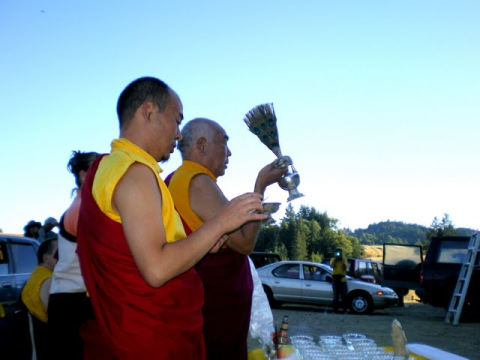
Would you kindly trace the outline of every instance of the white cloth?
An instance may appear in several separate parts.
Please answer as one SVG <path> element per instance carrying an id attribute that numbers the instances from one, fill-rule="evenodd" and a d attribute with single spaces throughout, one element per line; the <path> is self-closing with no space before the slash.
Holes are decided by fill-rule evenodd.
<path id="1" fill-rule="evenodd" d="M 68 293 L 87 292 L 81 272 L 78 257 L 76 253 L 77 243 L 66 240 L 59 232 L 58 239 L 58 249 L 59 259 L 56 265 L 53 273 L 50 293 Z"/>
<path id="2" fill-rule="evenodd" d="M 249 259 L 254 288 L 252 296 L 252 304 L 250 326 L 249 333 L 250 337 L 259 339 L 264 345 L 268 344 L 272 342 L 272 334 L 274 331 L 274 321 L 272 312 L 260 278 L 256 269 L 250 257 L 248 257 Z"/>

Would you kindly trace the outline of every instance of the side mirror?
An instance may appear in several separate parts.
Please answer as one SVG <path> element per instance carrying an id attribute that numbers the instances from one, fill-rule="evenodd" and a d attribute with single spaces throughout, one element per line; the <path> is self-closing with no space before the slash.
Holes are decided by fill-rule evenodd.
<path id="1" fill-rule="evenodd" d="M 332 283 L 333 281 L 333 277 L 330 275 L 326 275 L 325 281 L 326 280 L 328 282 Z"/>

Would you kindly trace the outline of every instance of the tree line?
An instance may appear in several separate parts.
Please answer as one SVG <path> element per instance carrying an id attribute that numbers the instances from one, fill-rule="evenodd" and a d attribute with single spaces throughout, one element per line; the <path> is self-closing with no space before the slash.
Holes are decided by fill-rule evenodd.
<path id="1" fill-rule="evenodd" d="M 326 257 L 330 258 L 337 247 L 341 248 L 347 257 L 360 257 L 364 255 L 362 245 L 381 245 L 385 243 L 412 244 L 421 245 L 426 249 L 432 236 L 469 236 L 476 230 L 463 228 L 456 228 L 446 213 L 440 221 L 436 216 L 430 227 L 394 221 L 387 221 L 370 225 L 365 229 L 357 229 L 353 231 L 349 229 L 339 229 L 338 220 L 328 216 L 326 212 L 322 213 L 312 207 L 301 206 L 297 214 L 290 203 L 286 209 L 285 216 L 279 222 L 262 227 L 254 251 L 263 251 L 277 253 L 285 260 L 291 259 L 300 260 L 309 260 L 319 262 Z"/>

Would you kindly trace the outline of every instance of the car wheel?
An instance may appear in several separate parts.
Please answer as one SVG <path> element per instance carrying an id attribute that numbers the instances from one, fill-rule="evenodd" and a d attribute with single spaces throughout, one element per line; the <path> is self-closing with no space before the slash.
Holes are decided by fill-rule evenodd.
<path id="1" fill-rule="evenodd" d="M 267 286 L 263 286 L 264 291 L 267 297 L 269 304 L 271 308 L 275 308 L 280 306 L 280 302 L 276 301 L 274 298 L 272 290 L 268 287 Z"/>
<path id="2" fill-rule="evenodd" d="M 354 292 L 349 295 L 349 306 L 351 311 L 356 314 L 369 314 L 373 312 L 374 308 L 373 301 L 370 295 L 364 292 Z"/>

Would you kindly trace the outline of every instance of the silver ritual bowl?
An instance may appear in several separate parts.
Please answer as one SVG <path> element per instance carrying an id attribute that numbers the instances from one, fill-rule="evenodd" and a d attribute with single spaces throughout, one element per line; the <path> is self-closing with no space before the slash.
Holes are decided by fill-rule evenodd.
<path id="1" fill-rule="evenodd" d="M 279 186 L 283 189 L 288 191 L 289 192 L 289 196 L 287 200 L 288 201 L 289 201 L 305 196 L 297 190 L 297 188 L 300 183 L 300 177 L 298 173 L 299 172 L 294 171 L 293 173 L 287 172 L 278 182 Z"/>

